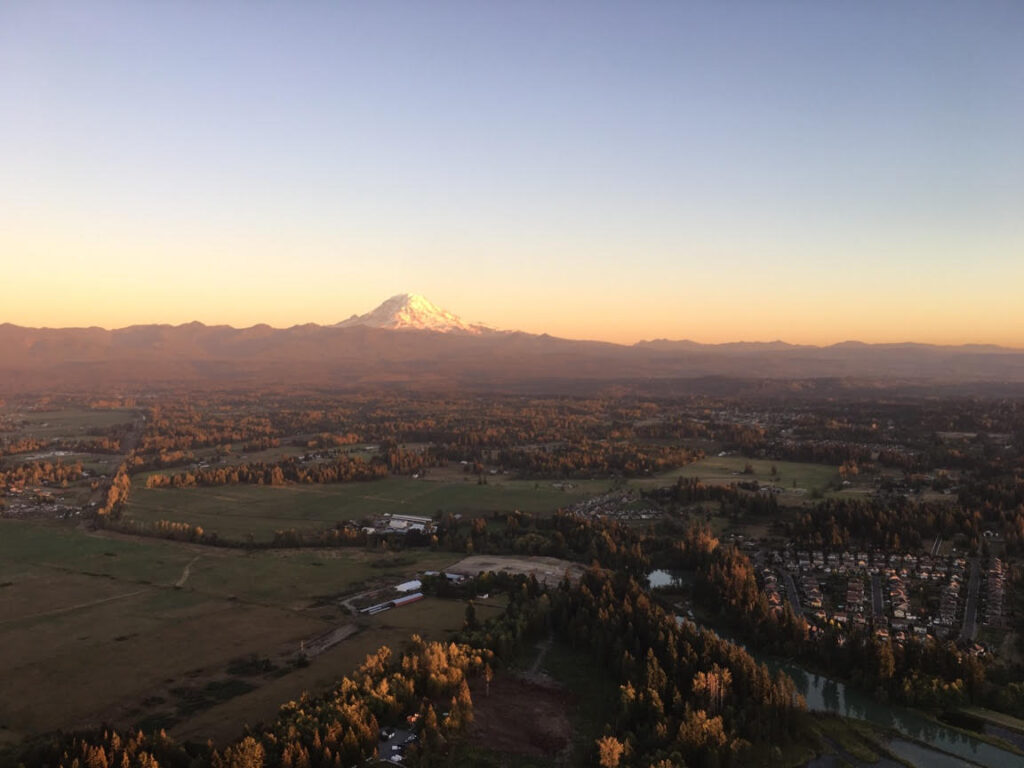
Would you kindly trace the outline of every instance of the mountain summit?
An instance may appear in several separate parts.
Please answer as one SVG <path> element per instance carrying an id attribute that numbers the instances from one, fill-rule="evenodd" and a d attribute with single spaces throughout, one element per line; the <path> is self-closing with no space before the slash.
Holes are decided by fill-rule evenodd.
<path id="1" fill-rule="evenodd" d="M 365 326 L 396 330 L 427 330 L 446 333 L 455 332 L 478 334 L 492 330 L 485 326 L 466 323 L 458 316 L 437 306 L 421 295 L 413 294 L 399 294 L 388 299 L 371 312 L 361 315 L 354 315 L 339 323 L 335 327 Z"/>

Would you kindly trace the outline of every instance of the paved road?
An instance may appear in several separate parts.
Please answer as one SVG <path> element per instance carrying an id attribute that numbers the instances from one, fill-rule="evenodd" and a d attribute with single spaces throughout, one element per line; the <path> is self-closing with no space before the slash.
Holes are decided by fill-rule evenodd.
<path id="1" fill-rule="evenodd" d="M 882 601 L 882 575 L 879 573 L 871 573 L 871 613 L 877 622 L 886 616 L 886 610 L 885 605 Z"/>
<path id="2" fill-rule="evenodd" d="M 795 582 L 791 573 L 787 571 L 784 574 L 788 598 L 794 612 L 797 617 L 803 616 L 803 610 L 800 603 L 799 594 Z"/>
<path id="3" fill-rule="evenodd" d="M 404 752 L 417 738 L 413 731 L 400 728 L 390 728 L 381 730 L 381 736 L 378 747 L 378 753 L 380 760 L 394 764 L 401 765 L 404 758 Z M 384 733 L 390 733 L 390 736 L 385 736 Z"/>
<path id="4" fill-rule="evenodd" d="M 981 575 L 980 562 L 976 557 L 970 560 L 970 573 L 962 631 L 960 635 L 960 640 L 972 641 L 977 637 L 977 613 L 979 598 Z"/>
<path id="5" fill-rule="evenodd" d="M 872 599 L 873 615 L 876 620 L 884 617 L 883 602 L 883 598 L 881 584 L 880 574 L 871 574 Z"/>

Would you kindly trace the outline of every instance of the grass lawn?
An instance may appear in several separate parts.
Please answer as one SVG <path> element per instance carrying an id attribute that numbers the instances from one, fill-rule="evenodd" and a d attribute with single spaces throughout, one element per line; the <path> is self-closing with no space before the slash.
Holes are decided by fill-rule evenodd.
<path id="1" fill-rule="evenodd" d="M 608 489 L 610 481 L 580 481 L 567 490 L 555 488 L 550 481 L 528 481 L 489 477 L 487 485 L 478 485 L 474 479 L 449 475 L 438 478 L 391 477 L 369 482 L 309 485 L 262 486 L 248 485 L 182 489 L 146 489 L 142 477 L 136 480 L 125 512 L 126 516 L 149 522 L 168 520 L 198 525 L 227 539 L 244 540 L 251 534 L 256 541 L 271 540 L 275 531 L 292 528 L 317 529 L 332 526 L 339 521 L 356 520 L 392 513 L 432 516 L 439 511 L 471 515 L 518 510 L 541 514 L 549 514 L 581 499 Z"/>

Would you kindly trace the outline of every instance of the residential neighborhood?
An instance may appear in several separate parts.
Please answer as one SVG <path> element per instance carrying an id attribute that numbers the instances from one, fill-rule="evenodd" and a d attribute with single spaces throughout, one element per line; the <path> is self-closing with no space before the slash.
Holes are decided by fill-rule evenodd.
<path id="1" fill-rule="evenodd" d="M 779 613 L 788 602 L 795 614 L 808 619 L 812 633 L 827 628 L 870 630 L 880 639 L 903 643 L 910 637 L 966 640 L 976 653 L 984 653 L 984 647 L 974 643 L 980 625 L 1000 628 L 1004 621 L 1003 597 L 1005 570 L 1000 558 L 991 557 L 983 569 L 979 559 L 953 555 L 947 557 L 906 552 L 890 554 L 882 550 L 847 552 L 797 550 L 790 547 L 780 550 L 761 550 L 755 556 L 764 593 L 773 609 Z M 973 569 L 978 568 L 978 584 L 975 593 L 969 589 Z"/>

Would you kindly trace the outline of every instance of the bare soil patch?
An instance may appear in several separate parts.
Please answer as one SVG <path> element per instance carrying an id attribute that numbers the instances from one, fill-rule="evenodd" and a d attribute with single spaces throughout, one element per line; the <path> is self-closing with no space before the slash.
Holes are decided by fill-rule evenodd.
<path id="1" fill-rule="evenodd" d="M 568 713 L 573 706 L 569 692 L 556 684 L 508 676 L 497 676 L 491 683 L 489 696 L 482 681 L 473 686 L 474 720 L 469 737 L 471 744 L 493 751 L 511 753 L 534 757 L 554 758 L 571 746 L 572 730 Z"/>
<path id="2" fill-rule="evenodd" d="M 317 656 L 351 636 L 357 633 L 361 628 L 355 624 L 349 623 L 334 629 L 309 641 L 303 643 L 303 650 L 307 658 L 312 658 Z"/>
<path id="3" fill-rule="evenodd" d="M 582 565 L 566 560 L 548 557 L 485 555 L 475 555 L 464 559 L 445 569 L 448 573 L 472 576 L 488 571 L 527 575 L 533 574 L 538 581 L 548 586 L 555 586 L 560 582 L 567 571 L 574 582 L 586 571 Z"/>

